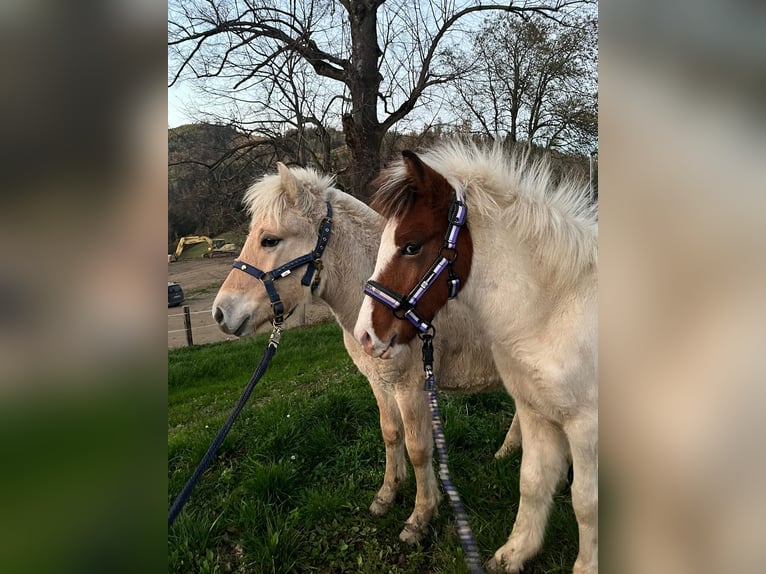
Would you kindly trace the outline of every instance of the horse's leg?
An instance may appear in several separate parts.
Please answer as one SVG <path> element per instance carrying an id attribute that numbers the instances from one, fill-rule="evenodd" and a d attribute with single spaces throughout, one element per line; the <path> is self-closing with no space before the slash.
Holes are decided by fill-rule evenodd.
<path id="1" fill-rule="evenodd" d="M 370 507 L 370 512 L 377 517 L 386 513 L 394 502 L 397 493 L 406 478 L 406 464 L 403 445 L 404 431 L 402 420 L 396 400 L 393 394 L 381 388 L 376 383 L 371 383 L 372 390 L 376 398 L 380 414 L 380 424 L 386 450 L 386 466 L 383 484 L 376 495 Z"/>
<path id="2" fill-rule="evenodd" d="M 400 534 L 400 539 L 408 544 L 420 541 L 426 533 L 427 525 L 437 510 L 440 498 L 435 472 L 432 464 L 433 448 L 433 440 L 430 421 L 430 411 L 427 392 L 423 390 L 420 377 L 417 384 L 397 391 L 397 399 L 404 423 L 407 451 L 414 470 L 417 490 L 414 509 Z"/>
<path id="3" fill-rule="evenodd" d="M 568 448 L 565 435 L 561 429 L 527 407 L 517 403 L 517 414 L 520 418 L 521 431 L 523 436 L 523 450 L 521 464 L 520 491 L 521 495 L 515 524 L 506 544 L 497 550 L 487 567 L 491 571 L 502 571 L 510 573 L 517 573 L 522 569 L 524 562 L 537 553 L 541 546 L 554 493 L 568 466 Z"/>
<path id="4" fill-rule="evenodd" d="M 572 574 L 597 574 L 598 570 L 598 425 L 596 415 L 593 416 L 583 416 L 566 424 L 565 429 L 571 447 L 574 477 L 571 489 L 572 502 L 578 524 L 579 534 L 579 551 Z"/>
<path id="5" fill-rule="evenodd" d="M 495 458 L 502 458 L 510 454 L 521 446 L 522 442 L 521 431 L 518 415 L 514 414 L 513 420 L 502 445 L 499 450 L 495 454 Z"/>

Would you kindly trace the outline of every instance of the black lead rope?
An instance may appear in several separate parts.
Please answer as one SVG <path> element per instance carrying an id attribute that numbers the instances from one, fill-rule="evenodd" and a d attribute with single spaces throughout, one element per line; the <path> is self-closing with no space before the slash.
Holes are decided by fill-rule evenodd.
<path id="1" fill-rule="evenodd" d="M 301 281 L 302 285 L 311 287 L 313 293 L 319 284 L 322 267 L 321 258 L 331 235 L 333 210 L 328 200 L 326 204 L 327 215 L 320 222 L 316 246 L 312 252 L 292 260 L 269 272 L 265 272 L 240 260 L 234 262 L 232 266 L 262 281 L 270 300 L 274 316 L 272 332 L 266 349 L 247 386 L 229 417 L 216 436 L 191 477 L 173 503 L 168 514 L 168 526 L 172 525 L 174 521 L 187 501 L 200 478 L 212 461 L 240 412 L 245 405 L 256 385 L 267 369 L 279 345 L 284 320 L 291 314 L 291 309 L 285 317 L 285 308 L 274 285 L 275 281 L 288 275 L 296 268 L 306 265 L 307 269 Z"/>
<path id="2" fill-rule="evenodd" d="M 202 475 L 211 463 L 233 424 L 248 400 L 258 382 L 266 371 L 279 345 L 282 328 L 280 324 L 275 323 L 265 351 L 249 382 L 235 407 L 224 424 L 218 432 L 204 456 L 176 499 L 173 503 L 168 514 L 168 527 L 170 527 L 188 500 L 194 488 Z"/>

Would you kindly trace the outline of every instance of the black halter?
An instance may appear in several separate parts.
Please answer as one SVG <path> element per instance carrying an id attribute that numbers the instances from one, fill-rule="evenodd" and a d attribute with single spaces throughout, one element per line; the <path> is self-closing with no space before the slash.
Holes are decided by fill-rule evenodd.
<path id="1" fill-rule="evenodd" d="M 407 319 L 417 328 L 421 335 L 433 334 L 434 329 L 430 322 L 423 319 L 416 311 L 416 306 L 419 300 L 434 283 L 444 270 L 448 270 L 448 285 L 449 299 L 454 299 L 457 295 L 460 288 L 460 280 L 455 274 L 452 267 L 457 257 L 456 244 L 460 229 L 465 223 L 467 211 L 466 204 L 455 197 L 450 206 L 448 214 L 449 225 L 442 245 L 436 259 L 420 281 L 405 297 L 370 279 L 365 286 L 364 292 L 368 295 L 392 309 L 394 316 L 399 319 Z M 444 251 L 451 251 L 451 256 L 447 258 Z"/>
<path id="2" fill-rule="evenodd" d="M 285 319 L 284 314 L 285 310 L 273 282 L 289 275 L 292 270 L 303 265 L 307 265 L 307 269 L 301 281 L 302 285 L 307 286 L 311 285 L 312 292 L 318 287 L 322 268 L 321 257 L 327 245 L 332 229 L 332 208 L 330 203 L 326 201 L 327 211 L 327 216 L 320 222 L 317 242 L 313 251 L 290 261 L 268 272 L 263 271 L 240 260 L 235 260 L 232 266 L 262 281 L 270 299 L 274 316 L 274 325 L 281 325 Z"/>

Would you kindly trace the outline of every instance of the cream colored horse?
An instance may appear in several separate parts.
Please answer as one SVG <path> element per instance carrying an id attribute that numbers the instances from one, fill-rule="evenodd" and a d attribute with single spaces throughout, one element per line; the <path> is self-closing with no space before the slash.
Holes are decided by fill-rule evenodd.
<path id="1" fill-rule="evenodd" d="M 567 181 L 554 184 L 549 166 L 522 156 L 508 157 L 498 148 L 482 150 L 472 145 L 448 144 L 421 155 L 404 151 L 402 161 L 380 176 L 374 203 L 389 220 L 383 233 L 373 280 L 384 289 L 400 295 L 410 292 L 437 257 L 455 257 L 452 272 L 464 283 L 457 300 L 448 302 L 447 278 L 438 280 L 418 301 L 415 310 L 425 322 L 454 309 L 457 301 L 469 307 L 491 342 L 494 360 L 507 388 L 515 400 L 523 438 L 519 511 L 507 543 L 497 550 L 489 567 L 515 574 L 541 547 L 553 495 L 571 460 L 573 465 L 572 501 L 579 528 L 579 552 L 573 572 L 595 574 L 598 569 L 597 271 L 597 226 L 595 209 L 589 204 L 586 186 Z M 369 355 L 393 358 L 408 352 L 416 331 L 410 322 L 395 319 L 387 305 L 368 297 L 362 306 L 355 333 Z M 458 232 L 456 248 L 443 247 L 450 209 L 455 197 L 467 205 L 467 224 Z M 456 331 L 437 330 L 436 342 L 461 335 Z"/>
<path id="2" fill-rule="evenodd" d="M 332 187 L 332 179 L 306 169 L 290 168 L 278 163 L 278 175 L 266 176 L 247 191 L 245 201 L 252 217 L 249 235 L 239 259 L 266 272 L 311 251 L 316 245 L 318 224 L 326 214 L 326 200 L 333 206 L 333 228 L 323 259 L 320 281 L 314 295 L 328 304 L 343 331 L 344 343 L 354 363 L 368 379 L 380 410 L 380 425 L 385 444 L 386 466 L 383 482 L 370 507 L 372 515 L 383 515 L 391 506 L 406 477 L 405 446 L 414 470 L 417 486 L 415 506 L 400 535 L 401 540 L 412 543 L 421 539 L 439 503 L 440 495 L 432 463 L 432 432 L 419 345 L 416 340 L 392 361 L 368 357 L 351 333 L 362 303 L 364 283 L 372 274 L 384 220 L 362 202 Z M 435 322 L 440 335 L 435 350 L 439 389 L 473 392 L 501 386 L 486 342 L 476 324 L 461 305 L 454 305 Z M 245 336 L 272 319 L 271 306 L 262 282 L 234 268 L 221 287 L 213 305 L 213 315 L 223 332 Z M 287 311 L 313 296 L 309 288 L 301 285 L 302 267 L 274 283 Z M 497 455 L 501 456 L 520 444 L 519 427 L 515 418 Z M 289 353 L 289 337 L 281 352 Z"/>

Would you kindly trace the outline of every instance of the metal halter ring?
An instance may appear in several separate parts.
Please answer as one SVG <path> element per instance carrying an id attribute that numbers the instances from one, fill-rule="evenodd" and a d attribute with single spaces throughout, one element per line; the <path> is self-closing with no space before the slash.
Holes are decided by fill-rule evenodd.
<path id="1" fill-rule="evenodd" d="M 425 340 L 429 336 L 432 340 L 435 336 L 435 327 L 431 324 L 429 324 L 425 332 L 418 331 L 417 335 L 421 340 Z"/>
<path id="2" fill-rule="evenodd" d="M 397 319 L 402 320 L 406 320 L 406 313 L 412 309 L 412 305 L 411 307 L 408 303 L 407 306 L 403 305 L 395 309 L 392 309 L 392 313 Z"/>
<path id="3" fill-rule="evenodd" d="M 442 245 L 438 253 L 438 257 L 445 257 L 451 266 L 457 259 L 458 253 L 456 248 L 451 248 L 446 245 Z M 443 253 L 445 250 L 452 251 L 452 256 L 450 257 L 445 256 Z"/>

